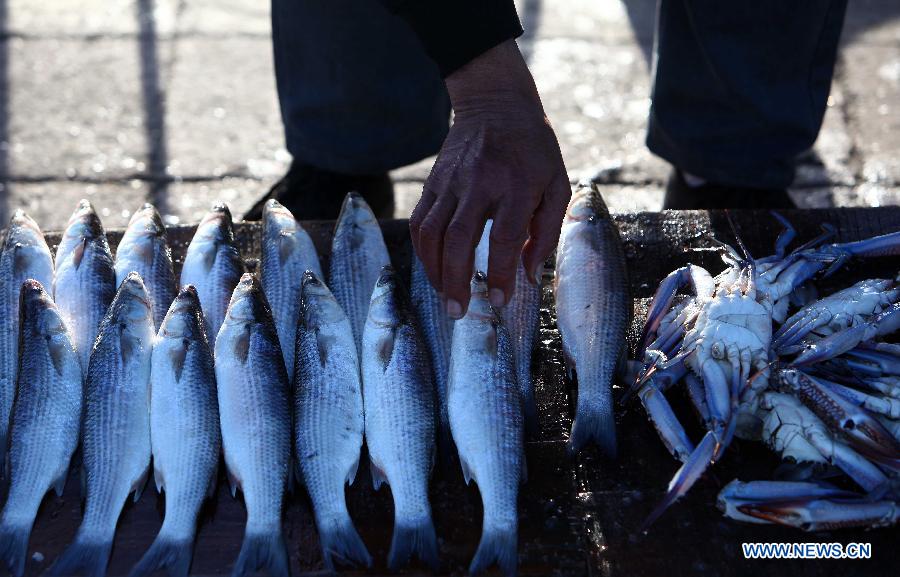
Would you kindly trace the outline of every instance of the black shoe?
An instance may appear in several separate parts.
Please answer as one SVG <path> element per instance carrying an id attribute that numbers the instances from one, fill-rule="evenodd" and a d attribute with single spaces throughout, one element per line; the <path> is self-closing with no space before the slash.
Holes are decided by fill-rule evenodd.
<path id="1" fill-rule="evenodd" d="M 274 185 L 265 196 L 256 203 L 244 216 L 244 220 L 261 220 L 264 206 L 267 200 L 274 198 L 291 211 L 297 220 L 334 220 L 338 217 L 344 198 L 348 192 L 357 192 L 364 198 L 378 218 L 389 218 L 393 217 L 394 203 L 393 185 L 387 173 L 372 175 L 355 175 L 336 173 L 293 162 L 287 174 Z"/>
<path id="2" fill-rule="evenodd" d="M 662 209 L 689 210 L 730 209 L 792 209 L 797 207 L 788 194 L 786 189 L 762 189 L 731 186 L 707 183 L 693 188 L 687 184 L 680 170 L 673 168 L 668 180 Z"/>

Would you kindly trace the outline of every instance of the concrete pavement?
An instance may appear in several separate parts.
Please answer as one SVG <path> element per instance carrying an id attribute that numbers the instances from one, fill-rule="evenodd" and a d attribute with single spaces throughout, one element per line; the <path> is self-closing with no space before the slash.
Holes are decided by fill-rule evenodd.
<path id="1" fill-rule="evenodd" d="M 213 200 L 222 199 L 240 214 L 282 174 L 290 159 L 284 147 L 273 77 L 268 4 L 249 0 L 49 0 L 0 0 L 0 184 L 6 192 L 0 213 L 24 206 L 47 228 L 61 228 L 76 200 L 84 196 L 93 199 L 108 226 L 122 226 L 140 202 L 155 201 L 170 223 L 196 221 Z M 558 135 L 571 178 L 602 174 L 606 196 L 613 210 L 658 209 L 667 166 L 644 148 L 655 1 L 643 0 L 521 0 L 520 13 L 528 32 L 521 42 Z M 816 150 L 801 166 L 795 188 L 798 200 L 809 206 L 894 204 L 900 201 L 900 5 L 894 0 L 851 0 L 832 97 Z M 399 191 L 397 216 L 406 216 L 413 207 L 431 163 L 429 159 L 394 172 Z"/>

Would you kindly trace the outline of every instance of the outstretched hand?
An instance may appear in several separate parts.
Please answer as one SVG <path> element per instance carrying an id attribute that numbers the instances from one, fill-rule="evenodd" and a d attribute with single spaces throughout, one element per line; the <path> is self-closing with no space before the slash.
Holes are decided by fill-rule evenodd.
<path id="1" fill-rule="evenodd" d="M 423 194 L 410 219 L 413 244 L 435 289 L 443 295 L 449 316 L 460 319 L 468 306 L 475 248 L 488 218 L 493 218 L 489 247 L 488 282 L 492 306 L 503 306 L 512 295 L 520 257 L 530 279 L 535 283 L 542 263 L 555 248 L 571 190 L 555 134 L 544 113 L 534 82 L 514 41 L 510 40 L 488 51 L 446 78 L 446 83 L 455 114 L 453 123 L 424 187 Z"/>

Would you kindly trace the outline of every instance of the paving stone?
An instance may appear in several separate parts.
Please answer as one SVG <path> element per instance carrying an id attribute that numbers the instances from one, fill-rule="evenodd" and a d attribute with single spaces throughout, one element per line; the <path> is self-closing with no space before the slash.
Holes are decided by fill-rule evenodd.
<path id="1" fill-rule="evenodd" d="M 187 34 L 200 33 L 222 36 L 234 34 L 268 36 L 271 32 L 270 2 L 261 2 L 257 0 L 192 0 L 185 5 L 183 16 L 178 19 L 178 32 Z"/>
<path id="2" fill-rule="evenodd" d="M 105 227 L 110 228 L 126 226 L 134 210 L 146 202 L 148 188 L 144 182 L 134 180 L 129 182 L 117 183 L 87 184 L 78 182 L 64 181 L 33 183 L 8 183 L 8 194 L 4 208 L 9 216 L 15 209 L 23 209 L 36 220 L 41 228 L 46 231 L 63 229 L 80 199 L 85 198 L 91 201 L 100 215 Z"/>
<path id="3" fill-rule="evenodd" d="M 640 185 L 602 185 L 598 187 L 610 211 L 616 213 L 643 211 L 657 211 L 661 209 L 664 191 L 663 187 L 655 185 L 644 186 Z"/>
<path id="4" fill-rule="evenodd" d="M 394 218 L 409 218 L 421 195 L 423 185 L 423 181 L 403 181 L 394 183 L 395 203 Z"/>
<path id="5" fill-rule="evenodd" d="M 205 38 L 186 38 L 178 40 L 172 76 L 167 95 L 167 131 L 169 172 L 173 175 L 203 175 L 207 176 L 244 175 L 273 178 L 282 175 L 291 159 L 284 149 L 283 130 L 276 93 L 270 40 L 264 39 L 237 37 L 225 40 Z"/>
<path id="6" fill-rule="evenodd" d="M 617 0 L 562 0 L 552 1 L 530 0 L 518 0 L 517 6 L 527 36 L 547 38 L 558 37 L 600 39 L 604 41 L 639 42 L 649 48 L 652 44 L 656 11 L 656 0 L 631 0 L 624 2 Z"/>
<path id="7" fill-rule="evenodd" d="M 236 221 L 262 196 L 267 192 L 274 180 L 261 180 L 245 178 L 224 178 L 202 182 L 176 182 L 169 185 L 164 193 L 157 195 L 157 204 L 166 223 L 170 225 L 197 223 L 215 202 L 224 202 L 229 206 Z"/>
<path id="8" fill-rule="evenodd" d="M 68 177 L 80 176 L 101 179 L 127 176 L 143 170 L 147 151 L 141 95 L 141 70 L 137 43 L 130 40 L 101 40 L 61 39 L 24 40 L 16 38 L 8 41 L 9 55 L 8 107 L 9 117 L 9 137 L 8 170 L 13 175 Z"/>
<path id="9" fill-rule="evenodd" d="M 852 0 L 848 5 L 842 39 L 845 44 L 900 44 L 900 4 L 895 0 Z"/>
<path id="10" fill-rule="evenodd" d="M 148 23 L 160 34 L 170 33 L 174 26 L 178 0 L 79 0 L 75 3 L 71 0 L 6 0 L 9 21 L 8 30 L 14 33 L 30 35 L 74 35 L 83 36 L 136 34 L 143 30 L 149 30 Z"/>
<path id="11" fill-rule="evenodd" d="M 887 186 L 900 185 L 900 44 L 893 46 L 855 45 L 846 47 L 842 55 L 844 83 L 848 99 L 847 108 L 855 147 L 861 158 L 861 178 L 866 182 Z"/>

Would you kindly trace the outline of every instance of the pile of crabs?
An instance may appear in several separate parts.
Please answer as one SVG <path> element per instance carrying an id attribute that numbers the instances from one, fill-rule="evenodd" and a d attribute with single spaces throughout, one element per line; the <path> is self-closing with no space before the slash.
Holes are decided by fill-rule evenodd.
<path id="1" fill-rule="evenodd" d="M 811 531 L 857 526 L 876 527 L 892 525 L 900 519 L 900 345 L 883 341 L 900 327 L 900 282 L 893 279 L 869 279 L 819 299 L 811 281 L 831 275 L 849 259 L 900 254 L 900 232 L 851 243 L 833 243 L 834 229 L 825 226 L 821 236 L 788 252 L 796 232 L 782 216 L 774 215 L 785 227 L 776 242 L 775 255 L 753 259 L 738 238 L 740 253 L 728 245 L 721 245 L 726 270 L 714 277 L 703 268 L 689 264 L 665 277 L 651 302 L 638 353 L 641 368 L 627 398 L 636 393 L 666 447 L 682 464 L 669 485 L 666 496 L 644 523 L 644 529 L 690 489 L 708 466 L 718 461 L 734 438 L 761 441 L 791 464 L 806 465 L 810 475 L 802 480 L 732 481 L 721 490 L 717 504 L 727 517 L 747 522 L 783 524 Z M 691 442 L 665 395 L 675 385 L 682 385 L 707 431 L 698 444 Z M 684 298 L 676 293 L 688 286 L 692 294 Z"/>

